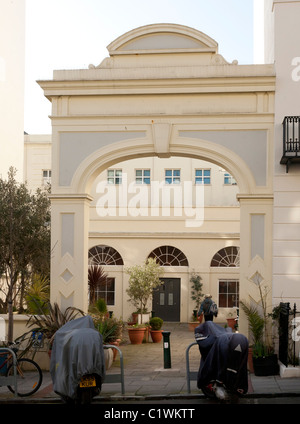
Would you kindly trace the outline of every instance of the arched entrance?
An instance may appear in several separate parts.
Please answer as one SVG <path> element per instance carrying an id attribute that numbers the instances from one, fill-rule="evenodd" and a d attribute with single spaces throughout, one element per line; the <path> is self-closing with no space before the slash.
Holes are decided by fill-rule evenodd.
<path id="1" fill-rule="evenodd" d="M 165 321 L 180 321 L 180 313 L 181 309 L 180 305 L 181 283 L 181 279 L 177 277 L 165 277 L 160 279 L 163 283 L 158 289 L 154 290 L 152 302 L 152 310 L 156 316 L 158 316 Z M 188 260 L 184 253 L 179 249 L 173 246 L 168 246 L 164 245 L 153 250 L 148 257 L 155 259 L 157 263 L 164 267 L 177 266 L 181 266 L 188 267 Z"/>
<path id="2" fill-rule="evenodd" d="M 272 255 L 270 245 L 272 238 L 272 208 L 273 98 L 275 87 L 274 69 L 267 66 L 239 66 L 235 63 L 229 64 L 217 51 L 217 43 L 201 32 L 179 25 L 166 24 L 146 26 L 125 34 L 109 46 L 110 57 L 104 60 L 100 65 L 77 71 L 55 71 L 53 80 L 39 82 L 52 104 L 53 141 L 52 204 L 52 242 L 51 299 L 63 306 L 75 305 L 87 311 L 87 280 L 89 236 L 92 232 L 90 218 L 91 186 L 99 172 L 121 161 L 141 157 L 189 157 L 207 160 L 227 170 L 236 180 L 240 190 L 238 197 L 240 205 L 240 298 L 255 297 L 254 289 L 249 286 L 249 280 L 257 270 L 270 286 L 272 271 Z"/>

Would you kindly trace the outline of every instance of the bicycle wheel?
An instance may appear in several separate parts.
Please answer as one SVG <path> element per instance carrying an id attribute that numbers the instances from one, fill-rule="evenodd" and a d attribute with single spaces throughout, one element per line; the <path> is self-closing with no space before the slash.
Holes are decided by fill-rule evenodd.
<path id="1" fill-rule="evenodd" d="M 21 397 L 29 396 L 35 393 L 41 386 L 43 377 L 42 372 L 38 364 L 33 361 L 32 359 L 22 358 L 17 361 L 17 395 Z M 13 364 L 11 364 L 7 371 L 7 376 L 14 376 L 14 371 Z M 9 390 L 13 393 L 15 393 L 15 389 L 14 386 L 7 386 Z"/>

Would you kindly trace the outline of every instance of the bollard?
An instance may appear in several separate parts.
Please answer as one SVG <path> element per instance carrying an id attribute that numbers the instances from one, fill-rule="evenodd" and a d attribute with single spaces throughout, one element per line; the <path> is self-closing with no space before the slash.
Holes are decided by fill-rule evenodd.
<path id="1" fill-rule="evenodd" d="M 164 368 L 166 369 L 171 368 L 171 359 L 170 342 L 169 338 L 170 336 L 170 332 L 168 331 L 163 331 L 162 333 L 163 337 L 163 341 L 164 357 Z"/>

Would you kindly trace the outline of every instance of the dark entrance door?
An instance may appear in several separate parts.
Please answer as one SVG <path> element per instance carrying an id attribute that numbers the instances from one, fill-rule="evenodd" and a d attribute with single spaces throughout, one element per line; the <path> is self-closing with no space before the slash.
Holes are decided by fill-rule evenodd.
<path id="1" fill-rule="evenodd" d="M 153 300 L 152 309 L 155 315 L 161 318 L 165 321 L 180 322 L 180 278 L 161 278 L 163 284 L 158 288 L 154 290 L 153 295 Z"/>

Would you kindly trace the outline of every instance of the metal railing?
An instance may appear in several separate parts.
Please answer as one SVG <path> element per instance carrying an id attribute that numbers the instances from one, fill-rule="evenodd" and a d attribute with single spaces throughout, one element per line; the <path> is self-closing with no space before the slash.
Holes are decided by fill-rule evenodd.
<path id="1" fill-rule="evenodd" d="M 295 153 L 296 155 L 300 153 L 300 116 L 288 116 L 284 118 L 283 125 L 283 154 L 291 153 Z"/>
<path id="2" fill-rule="evenodd" d="M 290 362 L 294 367 L 300 361 L 296 357 L 296 345 L 300 340 L 300 332 L 299 328 L 300 320 L 300 316 L 299 318 L 300 311 L 297 311 L 296 302 L 291 310 L 290 303 L 285 303 L 281 302 L 279 312 L 279 359 L 286 367 Z"/>
<path id="3" fill-rule="evenodd" d="M 5 347 L 4 348 L 0 348 L 0 352 L 7 352 L 11 354 L 12 355 L 13 375 L 14 376 L 7 376 L 1 375 L 0 378 L 0 386 L 9 386 L 13 385 L 15 389 L 14 390 L 14 396 L 17 397 L 17 358 L 15 353 L 12 349 Z"/>
<path id="4" fill-rule="evenodd" d="M 290 163 L 297 161 L 299 161 L 300 157 L 300 116 L 286 116 L 283 121 L 283 155 L 280 162 L 282 164 L 286 164 L 287 172 L 289 167 Z"/>
<path id="5" fill-rule="evenodd" d="M 187 388 L 187 392 L 190 393 L 191 393 L 191 389 L 190 382 L 192 381 L 197 381 L 198 371 L 191 371 L 190 368 L 189 352 L 191 348 L 192 347 L 199 344 L 197 342 L 193 342 L 187 347 L 186 352 L 186 374 Z"/>
<path id="6" fill-rule="evenodd" d="M 115 349 L 119 352 L 120 358 L 120 373 L 118 374 L 106 374 L 103 383 L 121 383 L 121 392 L 123 396 L 125 393 L 124 373 L 123 354 L 122 352 L 117 346 L 113 345 L 103 345 L 103 348 L 106 349 L 111 348 Z"/>

